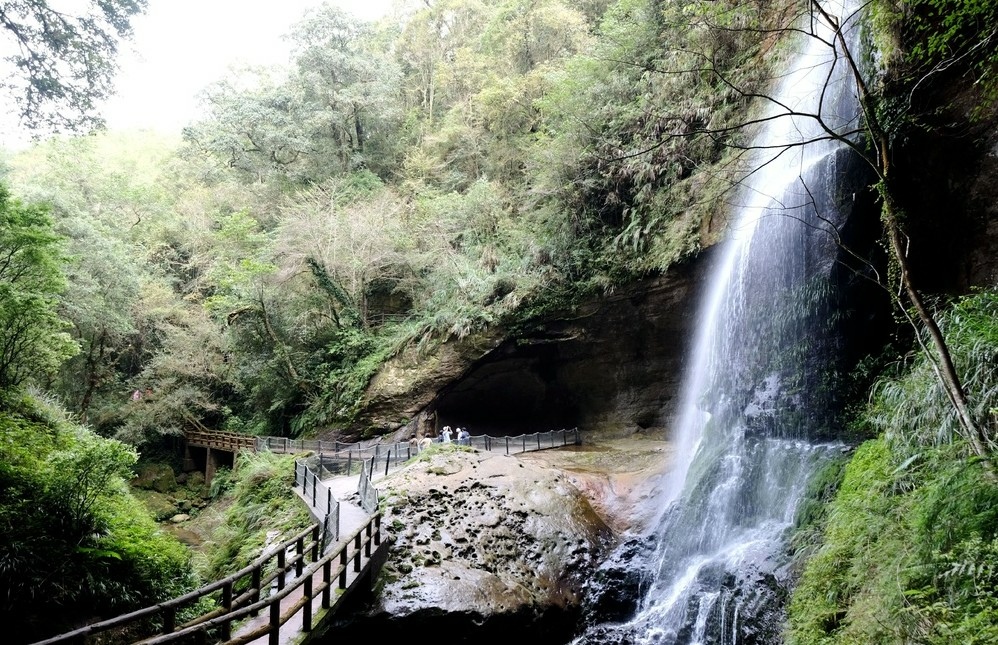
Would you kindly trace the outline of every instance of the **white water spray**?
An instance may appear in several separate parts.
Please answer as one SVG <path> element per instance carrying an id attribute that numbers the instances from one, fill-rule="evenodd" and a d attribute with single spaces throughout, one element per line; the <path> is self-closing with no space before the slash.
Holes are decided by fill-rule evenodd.
<path id="1" fill-rule="evenodd" d="M 765 123 L 755 140 L 755 150 L 732 235 L 701 312 L 702 325 L 685 387 L 682 410 L 675 437 L 677 456 L 668 489 L 652 581 L 636 616 L 620 630 L 635 642 L 667 644 L 773 642 L 762 615 L 772 611 L 784 573 L 783 541 L 813 471 L 841 446 L 810 441 L 816 427 L 828 422 L 832 384 L 826 371 L 839 342 L 830 322 L 834 308 L 833 278 L 837 248 L 827 228 L 841 223 L 848 213 L 849 196 L 843 194 L 842 177 L 851 160 L 848 148 L 825 128 L 839 134 L 856 129 L 859 117 L 853 81 L 831 26 L 815 18 L 802 27 L 812 35 L 801 38 L 801 50 L 777 91 Z M 851 6 L 825 4 L 849 32 L 856 20 Z"/>

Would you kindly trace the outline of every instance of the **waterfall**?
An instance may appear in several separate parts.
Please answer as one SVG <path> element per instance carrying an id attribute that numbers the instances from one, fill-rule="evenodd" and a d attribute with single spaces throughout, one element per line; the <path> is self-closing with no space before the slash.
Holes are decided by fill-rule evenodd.
<path id="1" fill-rule="evenodd" d="M 828 227 L 843 225 L 861 186 L 850 169 L 856 159 L 846 145 L 827 137 L 817 119 L 787 113 L 821 114 L 822 122 L 839 133 L 855 129 L 860 118 L 853 83 L 844 60 L 836 60 L 831 28 L 814 17 L 801 27 L 815 35 L 800 37 L 800 47 L 775 94 L 773 105 L 754 140 L 755 152 L 740 197 L 731 235 L 704 302 L 675 439 L 677 456 L 665 497 L 647 588 L 635 615 L 629 621 L 589 631 L 579 642 L 693 644 L 778 643 L 786 591 L 786 537 L 811 474 L 843 446 L 821 439 L 834 433 L 838 365 L 843 335 L 838 327 L 840 251 Z M 849 6 L 831 10 L 850 33 L 855 31 Z"/>

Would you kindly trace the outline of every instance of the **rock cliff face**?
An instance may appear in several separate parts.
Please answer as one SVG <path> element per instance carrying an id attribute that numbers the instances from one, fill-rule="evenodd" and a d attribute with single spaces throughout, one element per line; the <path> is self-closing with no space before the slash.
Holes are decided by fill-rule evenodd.
<path id="1" fill-rule="evenodd" d="M 469 427 L 473 433 L 514 434 L 569 427 L 606 432 L 663 431 L 674 409 L 706 274 L 712 258 L 712 251 L 661 276 L 644 279 L 594 301 L 582 304 L 571 318 L 549 320 L 527 335 L 503 339 L 497 335 L 451 342 L 429 358 L 407 355 L 395 360 L 372 381 L 365 404 L 364 424 L 383 433 L 405 426 L 407 431 L 432 432 L 443 425 Z"/>

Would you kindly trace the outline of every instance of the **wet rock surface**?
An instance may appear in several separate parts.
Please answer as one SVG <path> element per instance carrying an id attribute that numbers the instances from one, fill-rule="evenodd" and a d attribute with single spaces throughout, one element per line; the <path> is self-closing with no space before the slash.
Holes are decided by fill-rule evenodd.
<path id="1" fill-rule="evenodd" d="M 583 624 L 592 625 L 625 621 L 637 611 L 641 600 L 643 590 L 647 588 L 651 557 L 655 547 L 654 540 L 650 537 L 630 539 L 616 549 L 607 560 L 603 562 L 588 582 L 582 610 Z"/>
<path id="2" fill-rule="evenodd" d="M 638 508 L 620 508 L 609 498 L 647 495 L 639 492 L 669 453 L 660 442 L 642 442 L 640 451 L 633 445 L 618 451 L 605 445 L 543 451 L 518 457 L 478 452 L 455 446 L 434 446 L 405 468 L 377 482 L 383 501 L 383 526 L 394 542 L 372 597 L 331 625 L 320 642 L 338 642 L 365 633 L 405 636 L 447 634 L 446 643 L 507 641 L 519 635 L 531 642 L 568 643 L 577 628 L 582 599 L 596 571 L 628 523 L 639 523 Z M 593 481 L 614 481 L 615 485 L 584 485 Z"/>
<path id="3" fill-rule="evenodd" d="M 576 603 L 584 574 L 590 570 L 612 540 L 611 532 L 589 503 L 563 475 L 554 470 L 525 463 L 514 457 L 479 452 L 444 445 L 429 451 L 408 468 L 382 481 L 379 488 L 387 506 L 384 522 L 395 541 L 384 575 L 385 583 L 378 598 L 380 609 L 396 616 L 429 606 L 447 611 L 472 609 L 483 615 L 511 612 L 526 606 L 566 606 Z"/>

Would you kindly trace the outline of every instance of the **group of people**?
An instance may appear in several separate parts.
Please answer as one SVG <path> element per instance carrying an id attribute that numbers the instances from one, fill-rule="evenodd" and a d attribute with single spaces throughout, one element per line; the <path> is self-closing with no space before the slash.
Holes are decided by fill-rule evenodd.
<path id="1" fill-rule="evenodd" d="M 456 430 L 456 443 L 460 445 L 470 445 L 471 441 L 471 436 L 467 428 L 462 428 L 458 427 Z M 442 430 L 438 440 L 442 443 L 451 443 L 454 433 L 449 425 L 445 425 Z"/>
<path id="2" fill-rule="evenodd" d="M 445 424 L 435 441 L 441 443 L 456 443 L 459 445 L 471 446 L 471 435 L 467 428 L 458 427 L 455 431 L 449 426 Z M 428 437 L 418 439 L 415 433 L 410 436 L 409 442 L 415 450 L 421 451 L 430 445 L 435 440 Z"/>

